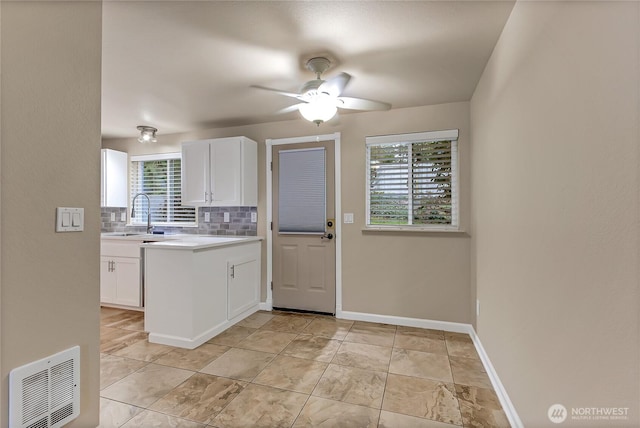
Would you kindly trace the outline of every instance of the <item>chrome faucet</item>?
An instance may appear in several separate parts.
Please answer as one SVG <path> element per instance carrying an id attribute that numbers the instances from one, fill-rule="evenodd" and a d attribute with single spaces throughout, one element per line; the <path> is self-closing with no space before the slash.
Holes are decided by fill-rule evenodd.
<path id="1" fill-rule="evenodd" d="M 144 193 L 139 193 L 134 196 L 134 197 L 132 201 L 131 218 L 135 218 L 135 201 L 138 196 L 142 196 L 146 197 L 148 202 L 147 215 L 147 234 L 151 234 L 152 232 L 153 226 L 151 226 L 150 201 L 150 199 L 148 195 Z"/>

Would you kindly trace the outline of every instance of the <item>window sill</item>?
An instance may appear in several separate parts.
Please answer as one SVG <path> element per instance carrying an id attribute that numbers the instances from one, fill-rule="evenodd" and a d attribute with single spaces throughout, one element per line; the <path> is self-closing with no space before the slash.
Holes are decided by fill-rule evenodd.
<path id="1" fill-rule="evenodd" d="M 453 234 L 468 235 L 465 230 L 458 228 L 434 228 L 399 226 L 369 226 L 362 229 L 363 233 L 390 233 L 425 234 Z"/>

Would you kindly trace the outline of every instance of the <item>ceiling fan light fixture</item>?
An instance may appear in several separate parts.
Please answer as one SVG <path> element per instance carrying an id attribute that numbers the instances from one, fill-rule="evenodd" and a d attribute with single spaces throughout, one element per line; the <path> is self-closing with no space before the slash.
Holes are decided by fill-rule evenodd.
<path id="1" fill-rule="evenodd" d="M 318 95 L 306 103 L 300 105 L 299 110 L 302 116 L 307 120 L 315 123 L 319 126 L 323 122 L 325 122 L 333 118 L 337 111 L 335 100 L 327 94 L 318 94 Z"/>
<path id="2" fill-rule="evenodd" d="M 138 142 L 144 144 L 149 143 L 153 143 L 157 142 L 156 134 L 157 130 L 156 128 L 149 126 L 144 126 L 140 125 L 142 126 L 137 126 L 137 128 L 140 132 L 140 136 L 138 138 Z"/>

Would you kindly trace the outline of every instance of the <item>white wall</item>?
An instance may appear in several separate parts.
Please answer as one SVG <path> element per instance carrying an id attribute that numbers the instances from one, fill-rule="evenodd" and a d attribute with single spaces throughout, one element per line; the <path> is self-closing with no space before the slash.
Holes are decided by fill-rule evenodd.
<path id="1" fill-rule="evenodd" d="M 2 299 L 0 303 L 1 323 L 1 427 L 8 427 L 8 374 L 14 368 L 77 345 L 81 347 L 81 416 L 68 427 L 94 427 L 98 425 L 99 405 L 99 248 L 100 214 L 99 210 L 101 51 L 101 2 L 1 2 L 0 36 L 2 40 L 0 85 L 1 125 L 1 167 L 2 175 L 0 243 Z M 85 207 L 85 231 L 80 233 L 55 233 L 55 213 L 58 206 Z"/>
<path id="2" fill-rule="evenodd" d="M 639 236 L 640 155 L 639 144 L 640 19 L 638 2 L 517 2 L 471 101 L 473 258 L 476 272 L 476 289 L 481 308 L 477 323 L 478 333 L 525 426 L 549 426 L 548 406 L 559 402 L 569 409 L 583 407 L 630 407 L 628 421 L 566 421 L 562 426 L 640 426 L 640 349 Z"/>

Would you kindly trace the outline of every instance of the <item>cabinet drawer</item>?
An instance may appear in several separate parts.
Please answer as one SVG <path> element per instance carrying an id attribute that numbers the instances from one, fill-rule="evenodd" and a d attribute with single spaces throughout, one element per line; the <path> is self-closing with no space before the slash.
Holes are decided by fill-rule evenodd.
<path id="1" fill-rule="evenodd" d="M 101 243 L 101 256 L 124 257 L 131 257 L 140 258 L 141 254 L 140 246 L 141 242 L 136 241 L 130 242 L 132 241 L 102 240 Z"/>

